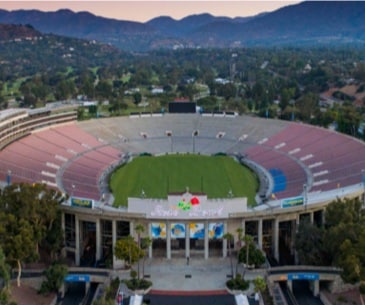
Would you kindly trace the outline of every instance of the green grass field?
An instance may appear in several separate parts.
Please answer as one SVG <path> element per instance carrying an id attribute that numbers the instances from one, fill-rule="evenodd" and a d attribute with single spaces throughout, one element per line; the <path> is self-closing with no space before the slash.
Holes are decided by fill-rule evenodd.
<path id="1" fill-rule="evenodd" d="M 236 162 L 232 157 L 222 156 L 180 155 L 167 155 L 165 156 L 144 156 L 136 158 L 131 162 L 121 167 L 112 174 L 110 182 L 110 187 L 115 198 L 115 206 L 127 206 L 127 197 L 140 197 L 143 189 L 147 198 L 167 198 L 167 193 L 178 192 L 184 192 L 188 186 L 190 192 L 203 192 L 207 194 L 208 198 L 227 198 L 231 189 L 234 197 L 247 197 L 249 206 L 255 204 L 254 198 L 258 187 L 258 182 L 255 175 L 248 169 Z"/>

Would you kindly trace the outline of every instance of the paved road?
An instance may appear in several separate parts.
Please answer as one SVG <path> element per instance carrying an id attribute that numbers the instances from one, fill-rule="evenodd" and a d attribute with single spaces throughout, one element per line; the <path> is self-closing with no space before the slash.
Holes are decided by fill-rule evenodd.
<path id="1" fill-rule="evenodd" d="M 293 292 L 296 299 L 299 305 L 323 305 L 323 304 L 319 298 L 320 297 L 314 297 L 312 291 L 310 291 L 308 281 L 293 281 Z"/>
<path id="2" fill-rule="evenodd" d="M 62 305 L 79 305 L 85 295 L 85 283 L 69 283 L 64 298 L 62 302 Z"/>

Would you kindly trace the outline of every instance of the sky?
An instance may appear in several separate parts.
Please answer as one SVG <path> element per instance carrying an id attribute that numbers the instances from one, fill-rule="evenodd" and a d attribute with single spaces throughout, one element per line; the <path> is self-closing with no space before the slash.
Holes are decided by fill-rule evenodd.
<path id="1" fill-rule="evenodd" d="M 51 1 L 47 0 L 37 1 L 26 0 L 20 1 L 4 1 L 0 0 L 0 9 L 10 10 L 27 9 L 35 9 L 43 11 L 55 11 L 59 9 L 67 8 L 75 12 L 87 11 L 96 15 L 115 19 L 145 22 L 159 16 L 169 16 L 178 20 L 183 18 L 189 15 L 205 13 L 209 13 L 215 16 L 240 17 L 252 16 L 264 12 L 270 12 L 284 6 L 295 4 L 301 1 L 297 1 L 277 0 L 273 1 L 261 0 L 235 0 L 231 1 L 219 0 L 204 0 L 200 1 L 186 0 L 164 0 L 160 1 L 150 0 L 134 0 L 127 1 L 123 0 L 101 1 L 71 1 Z"/>

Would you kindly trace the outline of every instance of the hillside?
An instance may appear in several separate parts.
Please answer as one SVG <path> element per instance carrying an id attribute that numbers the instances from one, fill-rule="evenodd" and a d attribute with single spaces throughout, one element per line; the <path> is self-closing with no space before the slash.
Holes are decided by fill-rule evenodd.
<path id="1" fill-rule="evenodd" d="M 227 47 L 283 45 L 352 44 L 365 44 L 365 1 L 306 1 L 295 5 L 287 6 L 270 13 L 265 13 L 247 18 L 239 18 L 217 17 L 209 14 L 191 15 L 180 20 L 176 20 L 166 16 L 157 17 L 145 23 L 111 19 L 96 16 L 88 12 L 82 12 L 76 13 L 65 9 L 54 12 L 43 12 L 35 10 L 22 10 L 12 11 L 0 10 L 0 23 L 13 24 L 28 24 L 43 33 L 48 33 L 109 43 L 124 50 L 135 51 L 147 51 L 153 49 L 168 48 Z"/>
<path id="2" fill-rule="evenodd" d="M 0 25 L 0 44 L 1 48 L 0 57 L 0 73 L 4 78 L 11 77 L 21 77 L 44 72 L 57 71 L 65 71 L 68 67 L 72 69 L 80 69 L 111 64 L 116 60 L 121 58 L 123 54 L 120 50 L 112 46 L 103 44 L 97 42 L 59 36 L 51 34 L 42 34 L 34 29 L 30 26 L 14 25 Z"/>
<path id="3" fill-rule="evenodd" d="M 308 44 L 331 43 L 341 44 L 365 42 L 365 2 L 361 1 L 306 1 L 296 5 L 288 6 L 250 22 L 243 26 L 242 30 L 247 34 L 243 35 L 236 32 L 234 38 L 239 39 L 241 36 L 245 42 L 251 44 L 259 43 L 284 44 Z"/>
<path id="4" fill-rule="evenodd" d="M 0 10 L 0 23 L 15 24 L 30 24 L 35 28 L 43 33 L 50 33 L 58 35 L 89 40 L 96 40 L 105 43 L 110 43 L 123 49 L 131 49 L 132 47 L 136 49 L 145 49 L 148 45 L 149 37 L 153 34 L 153 30 L 147 26 L 141 23 L 126 21 L 122 21 L 100 17 L 94 15 L 88 12 L 82 12 L 76 13 L 70 10 L 65 9 L 52 12 L 45 12 L 34 10 L 18 10 L 12 11 Z"/>
<path id="5" fill-rule="evenodd" d="M 28 25 L 18 25 L 0 24 L 0 42 L 3 42 L 16 39 L 34 39 L 43 35 L 40 32 L 35 30 L 32 26 Z"/>

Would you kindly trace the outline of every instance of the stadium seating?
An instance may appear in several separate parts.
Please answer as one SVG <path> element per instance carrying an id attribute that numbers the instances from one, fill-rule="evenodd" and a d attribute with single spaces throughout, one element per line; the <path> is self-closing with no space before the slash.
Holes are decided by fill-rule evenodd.
<path id="1" fill-rule="evenodd" d="M 13 181 L 41 181 L 53 186 L 58 185 L 71 195 L 99 200 L 103 192 L 100 185 L 105 172 L 110 170 L 121 161 L 123 155 L 127 153 L 137 154 L 147 152 L 154 154 L 179 153 L 190 153 L 213 154 L 218 153 L 239 154 L 258 164 L 270 174 L 273 181 L 272 191 L 277 199 L 301 195 L 305 183 L 309 192 L 320 192 L 361 183 L 361 170 L 365 168 L 365 147 L 364 143 L 348 136 L 326 129 L 303 124 L 245 116 L 229 117 L 206 116 L 195 114 L 168 114 L 160 117 L 119 117 L 86 121 L 51 127 L 47 129 L 37 131 L 12 143 L 0 151 L 0 179 L 5 180 L 9 170 Z"/>

